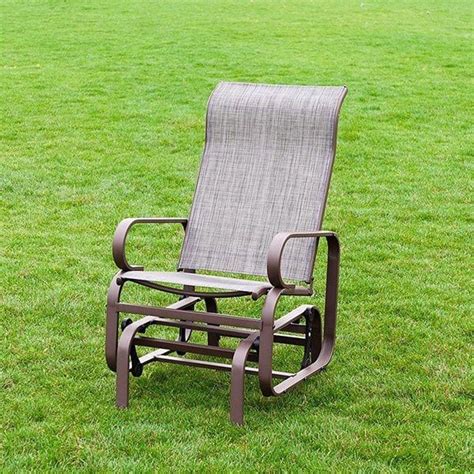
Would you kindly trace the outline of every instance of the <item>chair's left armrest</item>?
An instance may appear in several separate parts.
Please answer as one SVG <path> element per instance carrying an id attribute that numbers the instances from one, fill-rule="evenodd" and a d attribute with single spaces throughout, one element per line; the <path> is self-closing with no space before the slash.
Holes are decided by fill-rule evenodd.
<path id="1" fill-rule="evenodd" d="M 188 220 L 185 218 L 127 218 L 120 222 L 117 227 L 114 235 L 112 248 L 114 261 L 118 268 L 124 271 L 128 271 L 135 270 L 139 271 L 144 269 L 144 267 L 130 265 L 127 260 L 125 251 L 126 239 L 131 227 L 137 224 L 160 224 L 177 223 L 182 225 L 185 230 Z"/>
<path id="2" fill-rule="evenodd" d="M 331 231 L 316 231 L 312 232 L 282 232 L 277 234 L 272 240 L 267 257 L 267 273 L 269 282 L 276 288 L 291 288 L 292 286 L 285 283 L 281 274 L 281 263 L 283 251 L 287 242 L 291 239 L 300 238 L 326 238 L 328 242 L 329 250 L 328 258 L 335 258 L 339 259 L 339 241 L 336 233 Z"/>

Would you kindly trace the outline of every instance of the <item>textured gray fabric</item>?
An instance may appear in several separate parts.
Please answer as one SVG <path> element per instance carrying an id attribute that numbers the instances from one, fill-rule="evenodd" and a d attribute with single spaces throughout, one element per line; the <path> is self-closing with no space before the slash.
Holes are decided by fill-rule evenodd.
<path id="1" fill-rule="evenodd" d="M 130 271 L 122 274 L 121 277 L 125 280 L 131 280 L 172 283 L 182 285 L 239 291 L 250 293 L 256 291 L 271 288 L 271 283 L 260 281 L 246 280 L 208 275 L 204 275 L 184 272 L 166 272 L 144 271 Z"/>
<path id="2" fill-rule="evenodd" d="M 208 101 L 206 143 L 180 261 L 179 268 L 202 269 L 258 275 L 266 275 L 266 257 L 271 240 L 279 232 L 320 230 L 334 157 L 338 112 L 346 91 L 345 87 L 284 86 L 231 83 L 220 83 Z M 282 275 L 287 278 L 308 281 L 311 277 L 315 241 L 311 239 L 298 239 L 289 242 L 283 256 Z"/>

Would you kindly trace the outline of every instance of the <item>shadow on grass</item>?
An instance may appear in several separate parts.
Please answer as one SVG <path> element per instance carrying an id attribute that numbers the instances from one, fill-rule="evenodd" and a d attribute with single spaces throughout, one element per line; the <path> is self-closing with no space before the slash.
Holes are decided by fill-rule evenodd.
<path id="1" fill-rule="evenodd" d="M 218 412 L 220 417 L 229 422 L 230 384 L 230 374 L 208 370 L 196 370 L 164 364 L 153 364 L 146 367 L 143 376 L 136 379 L 131 376 L 130 389 L 130 411 L 140 411 L 140 405 L 145 404 L 148 408 L 151 402 L 158 416 L 162 410 L 169 410 L 171 406 L 178 412 L 182 411 L 189 412 L 193 411 L 213 413 Z M 246 426 L 254 426 L 264 421 L 267 427 L 270 419 L 280 424 L 283 420 L 296 416 L 305 416 L 322 406 L 330 406 L 339 399 L 340 392 L 334 384 L 329 382 L 325 370 L 279 397 L 264 397 L 261 393 L 257 376 L 247 375 L 245 381 L 245 396 L 244 409 Z"/>

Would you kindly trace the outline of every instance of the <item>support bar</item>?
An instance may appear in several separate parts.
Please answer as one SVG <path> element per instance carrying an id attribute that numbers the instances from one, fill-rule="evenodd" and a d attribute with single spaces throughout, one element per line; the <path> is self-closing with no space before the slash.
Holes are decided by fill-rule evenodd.
<path id="1" fill-rule="evenodd" d="M 180 365 L 190 366 L 200 368 L 207 368 L 222 371 L 231 371 L 232 367 L 230 364 L 226 364 L 215 362 L 211 362 L 192 359 L 185 359 L 171 356 L 163 355 L 156 355 L 155 358 L 156 361 L 169 363 Z M 273 371 L 273 377 L 277 378 L 286 379 L 295 375 L 295 374 L 287 372 L 279 371 Z M 258 375 L 258 368 L 250 367 L 245 367 L 245 373 L 253 375 Z"/>
<path id="2" fill-rule="evenodd" d="M 232 329 L 219 327 L 220 326 L 212 326 L 197 324 L 193 322 L 185 321 L 181 321 L 166 319 L 157 317 L 154 324 L 170 327 L 190 329 L 197 331 L 210 332 L 218 334 L 222 336 L 229 337 L 235 337 L 244 338 L 253 332 L 249 330 L 233 328 Z"/>
<path id="3" fill-rule="evenodd" d="M 245 329 L 238 329 L 234 328 L 232 329 L 215 326 L 206 326 L 192 322 L 171 320 L 158 318 L 150 323 L 170 327 L 190 329 L 195 331 L 210 332 L 226 337 L 239 338 L 245 338 L 253 332 Z M 284 344 L 303 346 L 305 343 L 305 339 L 297 336 L 284 335 L 276 334 L 274 337 L 274 342 Z"/>
<path id="4" fill-rule="evenodd" d="M 116 307 L 117 311 L 134 314 L 147 315 L 189 321 L 195 321 L 209 323 L 253 329 L 260 329 L 261 325 L 261 320 L 257 319 L 238 317 L 207 312 L 203 312 L 180 310 L 170 308 L 136 305 L 125 303 L 119 303 Z"/>
<path id="5" fill-rule="evenodd" d="M 235 351 L 232 349 L 197 344 L 186 342 L 173 341 L 144 337 L 135 337 L 133 340 L 133 344 L 140 346 L 153 347 L 174 351 L 179 350 L 186 352 L 232 359 Z M 256 354 L 250 354 L 249 360 L 257 360 Z"/>

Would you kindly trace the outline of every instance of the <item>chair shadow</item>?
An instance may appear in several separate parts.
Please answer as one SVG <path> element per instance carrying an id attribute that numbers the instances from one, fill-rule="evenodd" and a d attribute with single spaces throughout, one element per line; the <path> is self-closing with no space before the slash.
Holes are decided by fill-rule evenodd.
<path id="1" fill-rule="evenodd" d="M 131 409 L 145 403 L 152 397 L 157 411 L 169 408 L 171 395 L 174 409 L 189 412 L 198 407 L 202 410 L 220 414 L 218 422 L 222 422 L 221 417 L 228 422 L 230 397 L 230 373 L 201 369 L 195 369 L 168 364 L 157 364 L 146 365 L 143 377 L 135 378 L 131 376 L 130 387 Z M 246 375 L 245 384 L 245 399 L 244 404 L 245 426 L 257 426 L 264 420 L 267 427 L 274 422 L 281 424 L 285 419 L 289 419 L 309 413 L 324 403 L 330 402 L 333 398 L 324 387 L 325 371 L 310 378 L 288 392 L 278 397 L 264 397 L 261 393 L 257 377 L 253 375 Z"/>

